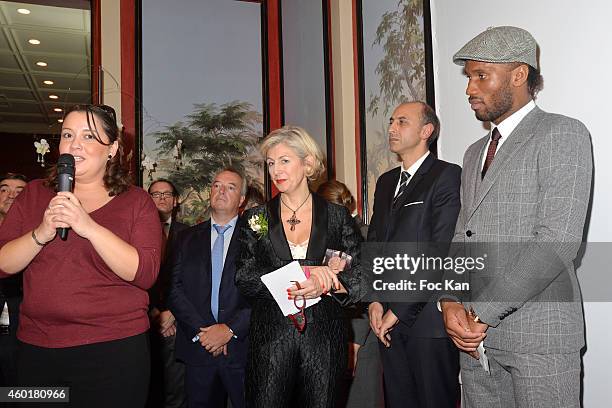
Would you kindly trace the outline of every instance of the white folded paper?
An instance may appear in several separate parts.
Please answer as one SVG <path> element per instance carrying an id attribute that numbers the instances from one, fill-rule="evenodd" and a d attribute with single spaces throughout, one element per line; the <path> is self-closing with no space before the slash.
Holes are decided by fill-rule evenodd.
<path id="1" fill-rule="evenodd" d="M 488 358 L 486 354 L 486 350 L 484 347 L 484 341 L 481 341 L 477 349 L 477 351 L 479 355 L 479 360 L 482 367 L 485 371 L 485 372 L 490 373 Z"/>
<path id="2" fill-rule="evenodd" d="M 293 285 L 292 281 L 303 282 L 306 278 L 301 266 L 296 260 L 287 265 L 267 274 L 262 276 L 261 279 L 271 294 L 285 316 L 292 314 L 298 313 L 299 309 L 295 305 L 293 300 L 289 300 L 287 296 L 287 289 Z M 314 299 L 307 299 L 305 308 L 307 308 L 319 302 L 322 298 L 318 297 Z"/>

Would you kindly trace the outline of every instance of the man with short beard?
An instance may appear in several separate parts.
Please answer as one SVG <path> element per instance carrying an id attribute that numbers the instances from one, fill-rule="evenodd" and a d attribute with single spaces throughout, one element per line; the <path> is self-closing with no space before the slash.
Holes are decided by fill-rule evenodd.
<path id="1" fill-rule="evenodd" d="M 465 247 L 475 244 L 494 251 L 495 257 L 488 257 L 485 272 L 471 276 L 471 283 L 481 289 L 462 299 L 462 303 L 447 299 L 441 303 L 446 330 L 462 353 L 461 366 L 465 407 L 580 407 L 580 349 L 585 345 L 582 303 L 573 264 L 580 246 L 590 195 L 592 168 L 590 133 L 581 122 L 565 116 L 544 112 L 535 105 L 534 98 L 541 85 L 536 53 L 537 43 L 526 30 L 509 26 L 491 28 L 476 36 L 453 56 L 454 63 L 463 66 L 468 80 L 466 94 L 477 119 L 491 124 L 491 132 L 470 146 L 464 156 L 461 190 L 462 206 L 453 240 Z M 488 368 L 476 359 L 488 359 Z"/>

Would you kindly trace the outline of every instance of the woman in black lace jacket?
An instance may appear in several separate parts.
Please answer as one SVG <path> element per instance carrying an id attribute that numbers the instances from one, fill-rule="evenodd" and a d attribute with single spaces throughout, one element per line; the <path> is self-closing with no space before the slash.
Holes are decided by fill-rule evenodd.
<path id="1" fill-rule="evenodd" d="M 280 193 L 266 204 L 247 211 L 245 215 L 247 221 L 240 231 L 241 250 L 236 273 L 236 285 L 251 303 L 250 347 L 246 377 L 246 400 L 249 407 L 287 407 L 292 406 L 333 407 L 347 359 L 345 322 L 341 307 L 359 301 L 364 294 L 359 265 L 359 254 L 362 238 L 353 219 L 345 207 L 329 203 L 310 191 L 308 182 L 317 178 L 323 171 L 322 153 L 316 143 L 301 127 L 286 126 L 269 134 L 262 143 L 260 149 L 266 161 L 271 179 Z M 260 277 L 289 263 L 297 259 L 309 277 L 298 285 L 288 285 L 288 298 L 304 296 L 307 300 L 321 296 L 321 301 L 305 310 L 306 325 L 302 333 L 298 329 L 299 324 L 282 314 Z M 351 267 L 340 270 L 321 265 L 327 249 L 340 250 L 352 256 Z"/>

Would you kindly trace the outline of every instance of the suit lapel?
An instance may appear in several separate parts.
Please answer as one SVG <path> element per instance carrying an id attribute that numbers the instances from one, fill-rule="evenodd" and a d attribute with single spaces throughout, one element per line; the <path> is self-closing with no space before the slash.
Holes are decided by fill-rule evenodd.
<path id="1" fill-rule="evenodd" d="M 220 285 L 219 292 L 219 307 L 221 308 L 222 295 L 227 285 L 233 285 L 234 273 L 231 273 L 228 265 L 236 265 L 231 261 L 236 259 L 239 246 L 238 237 L 240 232 L 241 224 L 241 218 L 239 217 L 236 222 L 225 259 Z"/>
<path id="2" fill-rule="evenodd" d="M 212 284 L 212 273 L 211 250 L 211 221 L 209 220 L 198 226 L 197 234 L 193 242 L 192 250 L 196 253 L 193 254 L 195 260 L 196 259 L 200 258 L 202 267 L 199 281 L 202 289 L 206 293 L 210 296 Z"/>
<path id="3" fill-rule="evenodd" d="M 283 228 L 282 221 L 280 218 L 280 194 L 278 194 L 268 202 L 268 214 L 269 218 L 268 222 L 269 238 L 278 258 L 282 260 L 291 260 L 292 258 L 291 252 Z"/>
<path id="4" fill-rule="evenodd" d="M 313 193 L 312 219 L 312 223 L 308 246 L 306 258 L 312 260 L 323 261 L 327 247 L 327 242 L 328 214 L 327 202 L 316 194 Z"/>
<path id="5" fill-rule="evenodd" d="M 327 203 L 324 199 L 313 193 L 312 222 L 306 258 L 313 260 L 322 260 L 325 254 L 327 242 L 326 238 L 326 234 L 328 223 L 328 214 Z M 270 241 L 279 259 L 286 260 L 293 260 L 280 217 L 280 195 L 277 195 L 268 202 L 269 216 L 269 221 L 268 225 Z"/>
<path id="6" fill-rule="evenodd" d="M 435 159 L 431 153 L 430 153 L 409 181 L 407 188 L 404 193 L 399 199 L 395 209 L 395 211 L 391 211 L 395 216 L 404 204 L 409 203 L 412 198 L 412 194 L 415 189 L 419 184 L 423 178 L 428 172 L 433 164 Z"/>
<path id="7" fill-rule="evenodd" d="M 401 171 L 401 167 L 397 167 L 391 171 L 386 182 L 380 184 L 383 190 L 380 193 L 380 204 L 384 205 L 384 208 L 381 208 L 382 214 L 380 220 L 383 222 L 380 222 L 376 225 L 378 229 L 377 234 L 380 237 L 385 237 L 386 241 L 389 234 L 391 214 L 392 214 L 392 206 L 395 193 L 395 189 L 399 181 Z"/>
<path id="8" fill-rule="evenodd" d="M 474 157 L 466 157 L 464 171 L 467 176 L 467 182 L 464 188 L 464 202 L 461 204 L 472 214 L 471 210 L 473 207 L 479 187 L 481 183 L 481 172 L 482 168 L 481 164 L 489 137 L 488 135 L 478 140 L 476 149 L 477 155 Z"/>
<path id="9" fill-rule="evenodd" d="M 507 140 L 501 147 L 496 154 L 494 159 L 479 187 L 477 188 L 474 203 L 471 209 L 470 217 L 471 217 L 495 182 L 503 172 L 505 166 L 509 163 L 520 148 L 530 139 L 534 136 L 534 131 L 538 123 L 543 118 L 543 112 L 536 106 L 517 126 L 509 136 Z M 476 177 L 480 177 L 479 173 Z"/>
<path id="10" fill-rule="evenodd" d="M 400 217 L 401 210 L 405 204 L 409 203 L 414 197 L 415 190 L 429 171 L 435 160 L 434 156 L 430 153 L 418 169 L 414 175 L 410 178 L 408 186 L 403 195 L 399 197 L 398 202 L 395 208 L 391 208 L 390 214 L 389 225 L 387 228 L 387 241 L 391 235 L 392 236 L 395 231 L 395 227 L 400 224 L 396 218 Z"/>
<path id="11" fill-rule="evenodd" d="M 399 182 L 401 175 L 401 165 L 400 167 L 396 167 L 393 171 L 391 179 L 391 183 L 386 186 L 387 188 L 386 194 L 387 198 L 386 203 L 387 205 L 385 209 L 386 213 L 389 214 L 391 213 L 393 206 L 393 202 L 395 194 L 395 190 Z"/>
<path id="12" fill-rule="evenodd" d="M 172 221 L 170 227 L 167 240 L 168 244 L 166 245 L 171 245 L 176 239 L 177 234 L 182 230 L 180 227 L 179 223 L 176 221 Z"/>

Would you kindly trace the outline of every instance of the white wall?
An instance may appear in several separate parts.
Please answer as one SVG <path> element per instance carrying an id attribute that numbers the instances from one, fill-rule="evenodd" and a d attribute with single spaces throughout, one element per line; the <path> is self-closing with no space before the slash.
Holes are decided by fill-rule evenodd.
<path id="1" fill-rule="evenodd" d="M 606 0 L 594 0 L 584 3 L 573 0 L 516 0 L 512 1 L 490 0 L 457 1 L 453 0 L 431 0 L 435 80 L 437 109 L 442 123 L 442 131 L 439 143 L 441 158 L 461 164 L 463 154 L 467 147 L 486 132 L 469 107 L 465 93 L 466 80 L 459 66 L 452 63 L 452 55 L 469 40 L 489 26 L 514 25 L 530 30 L 541 48 L 540 62 L 545 86 L 536 103 L 545 110 L 564 114 L 580 119 L 591 132 L 594 152 L 595 170 L 593 203 L 588 234 L 588 242 L 611 242 L 612 218 L 606 211 L 612 210 L 612 191 L 608 177 L 612 172 L 612 162 L 609 158 L 612 147 L 612 138 L 610 133 L 612 106 L 610 99 L 612 95 L 612 48 L 609 43 L 612 36 L 612 26 L 608 23 L 612 13 L 612 4 Z M 578 272 L 584 294 L 588 349 L 584 359 L 584 408 L 610 406 L 610 381 L 609 366 L 612 361 L 612 348 L 608 344 L 612 338 L 612 329 L 609 323 L 612 303 L 587 302 L 594 299 L 591 289 L 602 285 L 610 268 L 589 268 L 589 264 L 607 263 L 595 258 L 592 244 Z M 607 298 L 612 301 L 612 285 L 609 285 Z M 612 250 L 612 243 L 606 243 L 606 247 Z"/>

